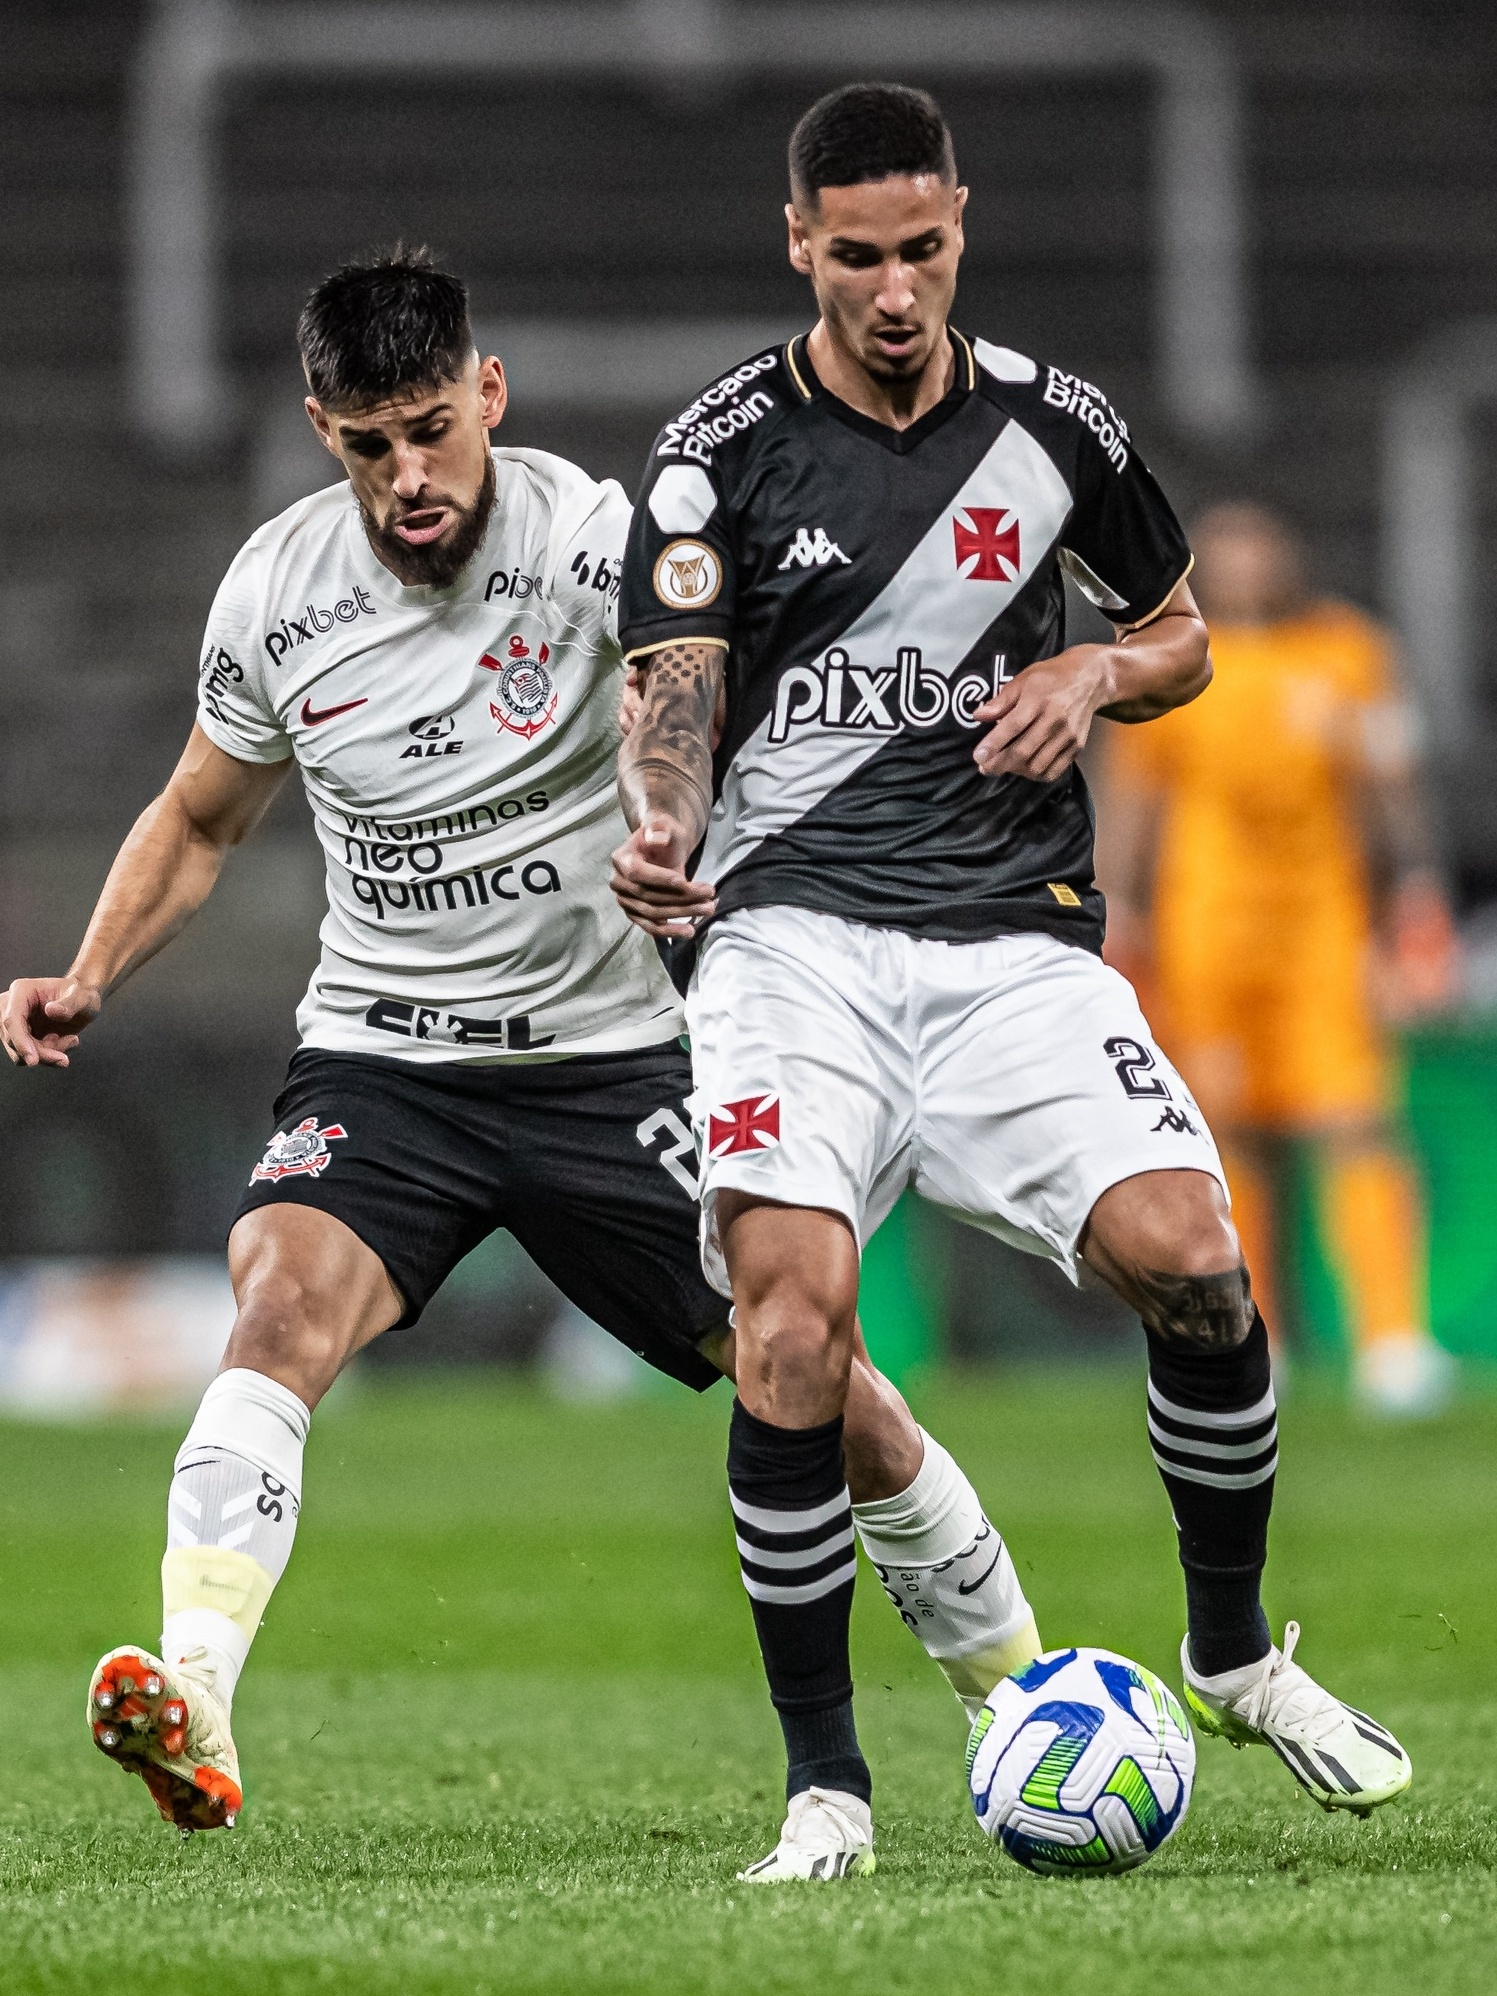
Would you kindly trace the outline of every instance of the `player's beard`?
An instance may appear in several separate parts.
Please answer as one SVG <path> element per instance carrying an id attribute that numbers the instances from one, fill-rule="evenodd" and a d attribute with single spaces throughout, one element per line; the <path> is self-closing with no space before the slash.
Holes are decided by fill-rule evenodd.
<path id="1" fill-rule="evenodd" d="M 361 501 L 360 510 L 366 535 L 376 555 L 404 586 L 424 585 L 445 588 L 457 581 L 483 543 L 496 495 L 496 479 L 492 456 L 486 451 L 483 481 L 470 507 L 459 510 L 456 522 L 438 542 L 418 547 L 410 545 L 394 531 L 393 520 L 401 516 L 392 514 L 392 524 L 381 527 Z"/>

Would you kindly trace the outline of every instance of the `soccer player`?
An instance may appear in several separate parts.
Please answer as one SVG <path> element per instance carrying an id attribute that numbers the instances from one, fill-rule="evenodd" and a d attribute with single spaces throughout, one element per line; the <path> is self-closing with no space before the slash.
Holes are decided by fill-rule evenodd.
<path id="1" fill-rule="evenodd" d="M 208 619 L 196 722 L 177 771 L 125 840 L 69 973 L 15 981 L 0 1008 L 0 1035 L 13 1062 L 61 1068 L 110 991 L 182 928 L 296 763 L 310 800 L 328 871 L 322 955 L 298 1015 L 301 1042 L 228 1240 L 238 1316 L 223 1362 L 178 1453 L 168 1499 L 161 1657 L 127 1646 L 94 1670 L 87 1715 L 97 1745 L 143 1777 L 163 1814 L 188 1832 L 232 1823 L 243 1801 L 230 1718 L 235 1681 L 294 1542 L 310 1413 L 351 1355 L 388 1328 L 413 1323 L 454 1264 L 495 1227 L 507 1227 L 571 1300 L 658 1369 L 700 1391 L 735 1364 L 725 1302 L 703 1279 L 697 1252 L 696 1162 L 683 1102 L 692 1084 L 677 1002 L 654 947 L 624 919 L 608 889 L 608 853 L 625 832 L 615 793 L 618 571 L 630 512 L 622 491 L 547 453 L 488 447 L 507 397 L 501 364 L 474 351 L 464 286 L 416 252 L 339 270 L 311 295 L 298 328 L 311 420 L 349 480 L 294 506 L 254 535 L 230 568 Z M 892 1599 L 970 1708 L 1040 1645 L 1010 1558 L 953 1458 L 923 1432 L 860 1347 L 853 1367 L 848 1450 L 860 1532 Z M 853 1570 L 846 1506 L 822 1548 L 839 1577 Z"/>
<path id="2" fill-rule="evenodd" d="M 1320 1222 L 1345 1304 L 1359 1398 L 1389 1414 L 1431 1412 L 1449 1397 L 1454 1365 L 1429 1332 L 1422 1192 L 1394 1122 L 1398 1067 L 1376 999 L 1404 1017 L 1449 997 L 1454 965 L 1453 931 L 1416 785 L 1415 732 L 1386 635 L 1351 605 L 1312 596 L 1299 543 L 1284 521 L 1258 505 L 1218 505 L 1196 525 L 1196 590 L 1210 625 L 1216 676 L 1212 696 L 1146 729 L 1117 731 L 1109 743 L 1107 837 L 1098 859 L 1110 902 L 1109 958 L 1125 969 L 1136 959 L 1154 987 L 1160 1029 L 1222 1140 L 1238 1226 L 1262 1292 L 1274 1261 L 1271 1175 L 1277 1143 L 1292 1136 L 1312 1147 Z"/>
<path id="3" fill-rule="evenodd" d="M 1092 384 L 950 326 L 965 207 L 947 127 L 929 96 L 903 87 L 855 84 L 813 105 L 790 140 L 789 259 L 812 283 L 821 317 L 809 334 L 753 357 L 706 389 L 657 439 L 631 529 L 620 614 L 625 652 L 645 674 L 642 711 L 620 754 L 620 788 L 632 833 L 614 856 L 615 889 L 633 920 L 693 963 L 687 1003 L 702 1141 L 704 1266 L 736 1306 L 737 1368 L 728 1471 L 745 1579 L 793 1770 L 807 1751 L 804 1686 L 819 1687 L 814 1744 L 837 1794 L 795 1793 L 780 1844 L 748 1877 L 790 1875 L 809 1814 L 835 1812 L 850 1850 L 871 1841 L 870 1778 L 854 1729 L 847 1654 L 852 1578 L 827 1558 L 824 1537 L 845 1526 L 845 1429 L 860 1248 L 906 1186 L 1074 1273 L 1083 1259 L 1141 1313 L 1148 1340 L 1150 1438 L 1175 1514 L 1187 1593 L 1186 1694 L 1204 1729 L 1270 1745 L 1324 1805 L 1365 1810 L 1404 1789 L 1411 1767 L 1388 1733 L 1323 1690 L 1273 1641 L 1258 1597 L 1277 1450 L 1267 1339 L 1230 1221 L 1219 1159 L 1195 1101 L 1155 1044 L 1129 985 L 1100 961 L 1103 905 L 1092 879 L 1092 809 L 1075 761 L 1097 713 L 1141 723 L 1196 697 L 1209 682 L 1206 632 L 1186 585 L 1190 550 L 1124 423 Z M 1117 641 L 1062 650 L 1063 570 L 1113 619 Z"/>

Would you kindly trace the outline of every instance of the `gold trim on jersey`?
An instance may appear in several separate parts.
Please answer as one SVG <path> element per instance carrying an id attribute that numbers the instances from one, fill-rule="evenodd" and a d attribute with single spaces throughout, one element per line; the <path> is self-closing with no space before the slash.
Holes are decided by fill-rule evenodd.
<path id="1" fill-rule="evenodd" d="M 795 348 L 805 342 L 807 335 L 797 335 L 785 347 L 785 364 L 795 386 L 801 395 L 803 401 L 808 402 L 812 399 L 811 391 L 801 374 L 795 359 Z"/>
<path id="2" fill-rule="evenodd" d="M 1195 565 L 1195 558 L 1192 554 L 1185 568 L 1160 603 L 1143 617 L 1129 624 L 1114 627 L 1125 635 L 1131 634 L 1145 628 L 1163 614 L 1175 592 L 1188 577 Z"/>
<path id="3" fill-rule="evenodd" d="M 626 663 L 674 647 L 693 644 L 705 645 L 726 650 L 730 649 L 729 641 L 720 636 L 674 636 L 670 639 L 632 649 L 624 654 Z"/>
<path id="4" fill-rule="evenodd" d="M 968 392 L 976 388 L 976 365 L 974 352 L 966 337 L 956 329 L 948 326 L 947 330 L 952 338 L 958 343 L 967 363 L 967 379 L 965 386 Z"/>

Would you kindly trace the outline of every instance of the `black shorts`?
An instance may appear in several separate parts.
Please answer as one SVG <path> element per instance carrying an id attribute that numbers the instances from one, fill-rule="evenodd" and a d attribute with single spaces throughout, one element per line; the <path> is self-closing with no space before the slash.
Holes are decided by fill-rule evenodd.
<path id="1" fill-rule="evenodd" d="M 492 1231 L 507 1228 L 570 1301 L 657 1369 L 701 1391 L 722 1375 L 696 1349 L 701 1338 L 726 1327 L 727 1305 L 703 1278 L 699 1260 L 695 1154 L 684 1099 L 691 1087 L 690 1058 L 673 1042 L 643 1050 L 522 1065 L 419 1064 L 394 1058 L 303 1049 L 294 1056 L 274 1111 L 278 1128 L 234 1217 L 276 1202 L 312 1206 L 341 1220 L 379 1256 L 406 1307 L 399 1326 L 412 1325 L 455 1265 Z"/>

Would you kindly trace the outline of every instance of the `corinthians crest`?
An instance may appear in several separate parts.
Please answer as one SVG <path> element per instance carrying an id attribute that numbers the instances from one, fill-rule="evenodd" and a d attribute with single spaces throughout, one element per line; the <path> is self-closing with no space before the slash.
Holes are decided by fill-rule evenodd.
<path id="1" fill-rule="evenodd" d="M 317 1117 L 308 1117 L 289 1132 L 278 1132 L 271 1140 L 262 1159 L 252 1172 L 249 1184 L 265 1181 L 275 1182 L 292 1175 L 318 1176 L 332 1161 L 328 1141 L 346 1139 L 347 1131 L 337 1123 L 321 1130 Z"/>
<path id="2" fill-rule="evenodd" d="M 523 636 L 516 634 L 510 637 L 504 658 L 485 652 L 479 662 L 482 668 L 499 673 L 498 698 L 490 701 L 490 712 L 500 729 L 532 738 L 555 718 L 558 697 L 554 681 L 548 669 L 549 647 L 543 641 L 533 656 Z"/>

